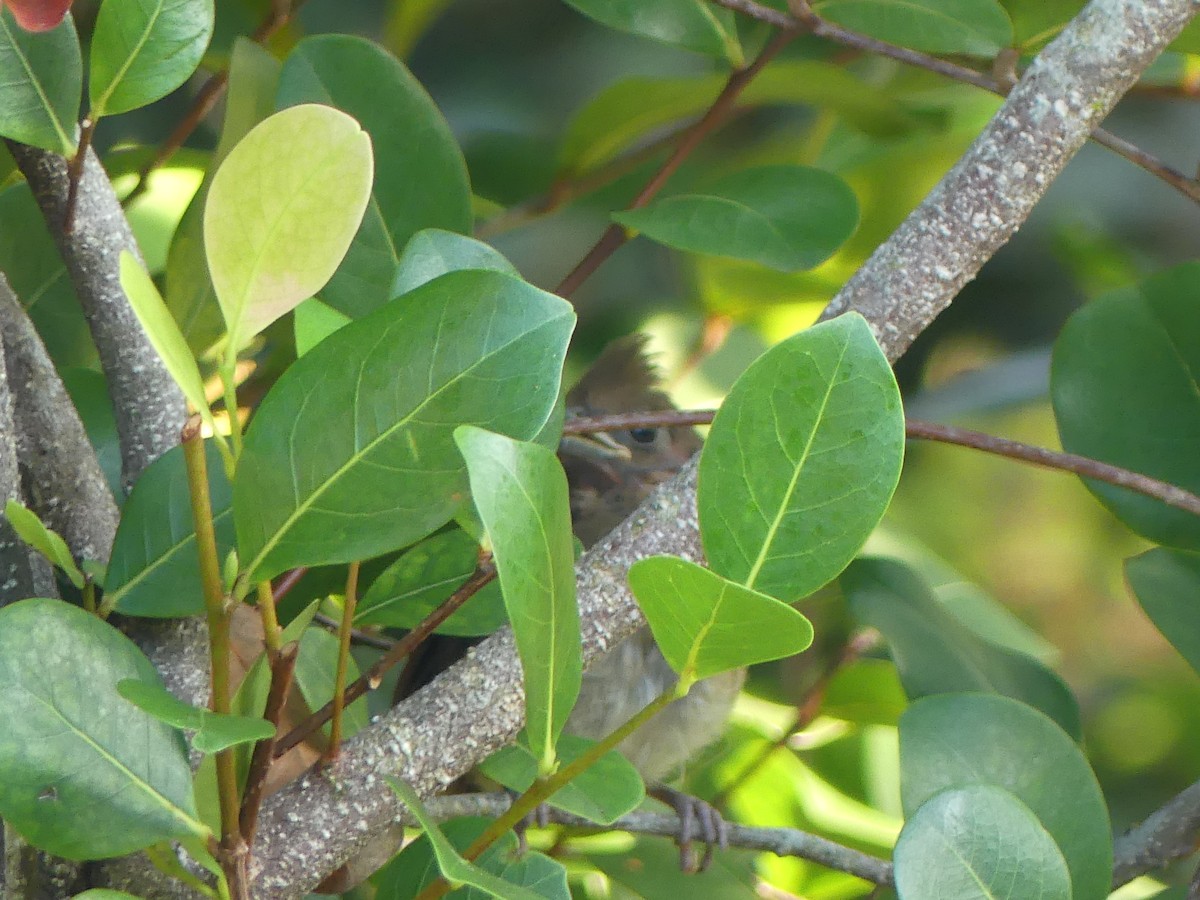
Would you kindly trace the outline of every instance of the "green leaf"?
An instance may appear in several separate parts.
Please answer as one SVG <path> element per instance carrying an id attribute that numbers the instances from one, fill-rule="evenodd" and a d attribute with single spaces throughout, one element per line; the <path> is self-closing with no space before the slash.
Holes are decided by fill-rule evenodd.
<path id="1" fill-rule="evenodd" d="M 182 448 L 176 447 L 164 454 L 142 473 L 124 505 L 109 562 L 103 608 L 134 616 L 173 618 L 203 614 L 204 602 L 188 483 Z M 234 547 L 230 487 L 216 442 L 206 441 L 206 459 L 212 509 L 219 557 L 223 558 Z"/>
<path id="2" fill-rule="evenodd" d="M 474 573 L 479 557 L 479 544 L 461 529 L 454 529 L 433 536 L 415 545 L 376 577 L 356 607 L 355 624 L 414 628 L 465 582 Z M 498 583 L 494 582 L 485 587 L 437 628 L 437 633 L 460 636 L 478 636 L 492 633 L 508 621 Z"/>
<path id="3" fill-rule="evenodd" d="M 150 663 L 130 640 L 95 616 L 56 600 L 28 599 L 0 609 L 0 722 L 0 815 L 35 847 L 72 859 L 97 859 L 124 855 L 162 840 L 186 834 L 207 835 L 207 829 L 196 819 L 186 748 L 178 733 L 122 700 L 114 685 L 125 677 L 155 683 L 159 677 Z"/>
<path id="4" fill-rule="evenodd" d="M 75 895 L 71 900 L 140 900 L 140 898 L 126 892 L 103 888 L 94 888 Z"/>
<path id="5" fill-rule="evenodd" d="M 1157 628 L 1196 671 L 1200 673 L 1200 605 L 1196 604 L 1200 592 L 1200 554 L 1157 548 L 1125 561 L 1126 577 L 1140 605 Z"/>
<path id="6" fill-rule="evenodd" d="M 154 348 L 193 409 L 216 431 L 204 390 L 203 381 L 191 350 L 149 275 L 127 249 L 120 252 L 120 277 L 121 285 L 142 327 Z"/>
<path id="7" fill-rule="evenodd" d="M 577 777 L 554 793 L 547 801 L 552 806 L 583 817 L 602 825 L 609 825 L 638 807 L 645 798 L 644 784 L 638 771 L 619 751 L 608 752 Z M 518 744 L 501 749 L 479 765 L 481 773 L 511 790 L 522 794 L 531 787 L 538 774 L 537 760 L 525 746 Z M 560 758 L 564 765 L 572 762 L 593 746 L 595 742 L 569 734 L 561 737 L 558 747 Z"/>
<path id="8" fill-rule="evenodd" d="M 718 412 L 701 455 L 698 477 L 698 507 L 705 554 L 713 571 L 757 591 L 789 602 L 804 597 L 837 575 L 860 548 L 887 508 L 899 477 L 904 447 L 903 411 L 894 375 L 864 319 L 851 313 L 807 329 L 766 352 L 739 378 Z"/>
<path id="9" fill-rule="evenodd" d="M 467 885 L 477 887 L 502 900 L 544 900 L 544 895 L 532 891 L 520 885 L 509 883 L 466 861 L 458 854 L 434 821 L 430 817 L 414 791 L 405 782 L 387 776 L 387 783 L 418 820 L 432 846 L 440 868 L 445 878 L 454 886 Z"/>
<path id="10" fill-rule="evenodd" d="M 554 453 L 542 446 L 518 441 L 466 424 L 456 429 L 453 436 L 468 468 L 472 498 L 489 536 L 505 603 L 523 668 L 527 733 L 543 775 L 554 770 L 555 746 L 580 689 L 582 674 L 579 615 L 575 595 L 574 556 L 567 479 Z"/>
<path id="11" fill-rule="evenodd" d="M 336 665 L 340 645 L 336 636 L 321 628 L 308 628 L 300 638 L 300 649 L 294 674 L 294 680 L 310 709 L 317 710 L 332 700 L 334 694 Z M 366 699 L 361 698 L 345 706 L 343 713 L 343 735 L 348 738 L 366 726 L 369 718 Z M 357 680 L 360 673 L 352 657 L 348 659 L 347 684 Z"/>
<path id="12" fill-rule="evenodd" d="M 1133 287 L 1105 294 L 1073 313 L 1055 343 L 1051 374 L 1051 395 L 1064 449 L 1108 462 L 1200 493 L 1200 395 L 1195 388 L 1200 378 L 1200 318 L 1194 312 L 1200 300 L 1200 263 L 1189 263 L 1161 273 Z M 1111 485 L 1085 480 L 1087 487 L 1128 527 L 1153 541 L 1186 550 L 1200 550 L 1200 520 L 1192 514 Z"/>
<path id="13" fill-rule="evenodd" d="M 105 378 L 101 373 L 90 369 L 59 369 L 60 373 L 72 403 L 78 412 L 106 480 L 118 503 L 122 502 L 124 492 L 121 486 L 121 461 L 119 437 Z M 83 560 L 84 571 L 88 572 L 88 566 L 99 562 Z M 101 585 L 106 584 L 105 580 L 97 579 Z"/>
<path id="14" fill-rule="evenodd" d="M 299 305 L 294 312 L 294 323 L 296 350 L 297 356 L 302 356 L 317 344 L 349 322 L 350 317 L 315 298 L 310 298 Z"/>
<path id="15" fill-rule="evenodd" d="M 466 269 L 487 269 L 519 276 L 518 271 L 505 257 L 489 245 L 470 237 L 438 229 L 426 229 L 415 234 L 404 248 L 397 266 L 391 292 L 391 297 L 398 297 L 448 272 Z"/>
<path id="16" fill-rule="evenodd" d="M 0 232 L 0 270 L 5 273 L 14 291 L 29 314 L 51 357 L 60 371 L 67 367 L 88 367 L 96 365 L 97 356 L 86 320 L 83 315 L 65 265 L 27 182 L 22 181 L 0 192 L 0 218 L 6 225 Z"/>
<path id="17" fill-rule="evenodd" d="M 370 195 L 372 164 L 371 142 L 352 117 L 325 106 L 299 105 L 275 114 L 252 129 L 225 158 L 211 183 L 204 215 L 204 240 L 212 282 L 228 329 L 228 354 L 234 354 L 265 327 L 319 290 L 328 280 L 341 261 L 361 221 Z"/>
<path id="18" fill-rule="evenodd" d="M 744 59 L 737 35 L 736 23 L 732 12 L 701 0 L 656 0 L 652 4 L 642 0 L 566 0 L 568 5 L 606 26 L 730 61 L 735 66 L 740 66 Z"/>
<path id="19" fill-rule="evenodd" d="M 962 54 L 991 58 L 1013 42 L 1012 26 L 1003 8 L 994 0 L 813 0 L 813 10 L 818 16 L 857 32 L 897 45 L 936 54 Z"/>
<path id="20" fill-rule="evenodd" d="M 168 254 L 165 291 L 165 301 L 195 355 L 200 357 L 217 342 L 223 331 L 223 321 L 210 278 L 203 237 L 204 210 L 212 177 L 218 165 L 249 131 L 272 112 L 280 64 L 271 54 L 253 42 L 240 38 L 233 45 L 225 103 L 225 116 L 219 142 L 205 182 L 197 192 L 174 233 Z"/>
<path id="21" fill-rule="evenodd" d="M 20 538 L 44 557 L 52 564 L 64 572 L 76 588 L 82 590 L 85 580 L 70 551 L 62 537 L 44 524 L 36 514 L 24 506 L 18 500 L 9 499 L 5 506 L 4 513 L 13 529 Z"/>
<path id="22" fill-rule="evenodd" d="M 985 694 L 941 694 L 916 701 L 900 721 L 901 788 L 904 811 L 910 817 L 929 800 L 944 790 L 975 785 L 991 785 L 1005 789 L 1025 804 L 1055 841 L 1067 863 L 1076 900 L 1099 900 L 1108 896 L 1112 869 L 1112 842 L 1107 807 L 1094 776 L 1081 750 L 1057 725 L 1038 711 L 1009 698 Z"/>
<path id="23" fill-rule="evenodd" d="M 854 192 L 838 176 L 813 168 L 780 165 L 742 170 L 715 183 L 703 194 L 678 195 L 654 202 L 644 207 L 614 214 L 612 219 L 668 246 L 688 251 L 749 260 L 787 272 L 812 268 L 827 259 L 857 228 L 858 208 Z"/>
<path id="24" fill-rule="evenodd" d="M 908 703 L 894 666 L 890 661 L 879 659 L 865 659 L 837 669 L 830 680 L 821 707 L 821 715 L 859 724 L 895 726 Z"/>
<path id="25" fill-rule="evenodd" d="M 400 251 L 419 230 L 433 227 L 466 234 L 473 226 L 466 163 L 447 123 L 423 87 L 402 63 L 371 41 L 347 35 L 322 35 L 302 39 L 287 57 L 280 79 L 277 103 L 280 108 L 308 102 L 323 103 L 352 115 L 369 135 L 378 161 L 371 208 L 341 267 L 321 293 L 325 302 L 356 319 L 388 300 Z"/>
<path id="26" fill-rule="evenodd" d="M 913 699 L 931 694 L 977 691 L 999 693 L 1027 703 L 1055 720 L 1074 740 L 1082 740 L 1078 703 L 1060 677 L 1033 657 L 1018 653 L 981 638 L 946 610 L 921 578 L 905 564 L 885 559 L 858 559 L 842 574 L 841 583 L 855 617 L 863 624 L 877 628 L 887 640 L 907 694 Z"/>
<path id="27" fill-rule="evenodd" d="M 90 114 L 94 119 L 129 111 L 152 103 L 179 87 L 197 68 L 212 35 L 214 16 L 214 0 L 105 0 L 97 16 L 91 43 L 89 90 Z"/>
<path id="28" fill-rule="evenodd" d="M 699 565 L 677 557 L 658 556 L 637 560 L 629 570 L 629 583 L 663 655 L 676 672 L 696 680 L 744 666 L 787 657 L 809 648 L 813 638 L 813 626 L 801 613 L 774 598 L 736 584 Z M 747 641 L 746 634 L 755 634 L 754 641 Z"/>
<path id="29" fill-rule="evenodd" d="M 123 679 L 116 684 L 119 695 L 158 720 L 176 728 L 193 731 L 192 744 L 198 752 L 212 754 L 239 744 L 252 743 L 272 736 L 276 730 L 269 722 L 257 717 L 218 714 L 208 709 L 195 707 L 181 701 L 160 685 L 149 683 L 136 679 Z"/>
<path id="30" fill-rule="evenodd" d="M 82 92 L 82 66 L 80 49 L 73 18 L 70 14 L 55 28 L 46 32 L 31 33 L 19 27 L 7 6 L 0 12 L 0 82 L 5 86 L 0 95 L 0 136 L 72 157 L 76 148 L 76 125 Z"/>
<path id="31" fill-rule="evenodd" d="M 240 557 L 254 582 L 290 568 L 370 558 L 420 540 L 447 522 L 466 496 L 467 476 L 452 440 L 454 426 L 474 423 L 524 439 L 536 434 L 556 402 L 565 348 L 575 320 L 568 303 L 512 277 L 495 272 L 469 271 L 447 274 L 331 335 L 288 369 L 264 399 L 247 432 L 235 479 L 234 505 Z"/>
<path id="32" fill-rule="evenodd" d="M 558 161 L 564 177 L 576 177 L 601 166 L 671 126 L 678 127 L 704 113 L 721 91 L 727 76 L 715 73 L 681 78 L 627 78 L 601 91 L 577 112 L 565 129 Z M 875 85 L 870 85 L 838 65 L 810 60 L 779 60 L 760 72 L 736 99 L 736 108 L 742 110 L 766 106 L 813 106 L 833 112 L 857 128 L 882 138 L 912 130 L 922 121 L 906 108 L 905 99 Z"/>
<path id="33" fill-rule="evenodd" d="M 922 805 L 906 823 L 896 844 L 894 860 L 897 891 L 902 900 L 921 900 L 938 897 L 960 900 L 1072 900 L 1071 878 L 1061 852 L 1031 811 L 1013 794 L 991 785 L 973 785 L 941 792 Z"/>

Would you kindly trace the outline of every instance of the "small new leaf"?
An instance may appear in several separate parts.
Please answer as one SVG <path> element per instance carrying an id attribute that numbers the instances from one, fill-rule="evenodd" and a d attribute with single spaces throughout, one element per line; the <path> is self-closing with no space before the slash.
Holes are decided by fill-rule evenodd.
<path id="1" fill-rule="evenodd" d="M 75 562 L 63 538 L 44 524 L 36 514 L 14 499 L 8 499 L 5 508 L 5 515 L 13 529 L 22 540 L 43 555 L 52 564 L 64 572 L 77 589 L 83 589 L 85 581 L 84 576 Z"/>

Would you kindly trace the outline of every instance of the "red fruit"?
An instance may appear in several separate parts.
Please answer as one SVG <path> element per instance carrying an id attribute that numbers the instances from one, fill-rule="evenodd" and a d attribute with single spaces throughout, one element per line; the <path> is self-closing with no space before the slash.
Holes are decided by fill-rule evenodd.
<path id="1" fill-rule="evenodd" d="M 63 20 L 70 6 L 70 0 L 4 0 L 5 4 L 9 7 L 19 26 L 27 31 L 36 32 L 51 30 Z"/>

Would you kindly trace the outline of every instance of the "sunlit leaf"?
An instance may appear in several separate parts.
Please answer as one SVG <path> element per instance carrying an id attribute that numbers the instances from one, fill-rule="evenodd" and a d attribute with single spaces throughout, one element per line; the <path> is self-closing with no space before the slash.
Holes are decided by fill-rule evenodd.
<path id="1" fill-rule="evenodd" d="M 864 319 L 852 313 L 815 326 L 775 346 L 748 368 L 731 390 L 716 417 L 701 456 L 697 499 L 705 552 L 712 570 L 749 588 L 786 601 L 798 600 L 835 577 L 858 551 L 885 511 L 897 483 L 903 455 L 904 423 L 899 393 L 892 371 Z"/>
<path id="2" fill-rule="evenodd" d="M 404 248 L 398 263 L 390 296 L 400 296 L 445 273 L 465 269 L 486 269 L 518 275 L 517 270 L 505 257 L 489 245 L 470 237 L 438 229 L 426 229 L 415 234 Z"/>
<path id="3" fill-rule="evenodd" d="M 155 668 L 129 639 L 95 616 L 60 601 L 30 598 L 0 609 L 0 718 L 6 725 L 0 732 L 0 814 L 35 847 L 72 859 L 96 859 L 122 855 L 182 834 L 207 835 L 207 830 L 196 818 L 186 750 L 180 734 L 122 699 L 115 684 L 126 677 L 159 684 Z"/>
<path id="4" fill-rule="evenodd" d="M 527 733 L 543 774 L 550 773 L 555 761 L 555 746 L 579 691 L 582 675 L 579 615 L 575 597 L 574 553 L 566 476 L 553 451 L 535 444 L 522 442 L 476 427 L 463 425 L 453 435 L 467 465 L 473 502 L 487 530 L 524 675 Z"/>
<path id="5" fill-rule="evenodd" d="M 562 360 L 575 317 L 566 302 L 507 275 L 479 270 L 449 273 L 332 334 L 289 368 L 263 401 L 249 427 L 235 480 L 234 503 L 240 557 L 254 582 L 293 567 L 366 559 L 414 543 L 446 523 L 466 498 L 467 474 L 452 440 L 454 426 L 474 423 L 521 438 L 532 437 L 541 428 L 557 399 Z"/>
<path id="6" fill-rule="evenodd" d="M 638 560 L 629 570 L 629 582 L 661 651 L 676 672 L 700 679 L 751 664 L 787 657 L 806 649 L 813 641 L 813 627 L 804 616 L 784 603 L 730 581 L 705 568 L 678 557 L 658 556 Z M 746 633 L 756 635 L 754 641 L 746 641 Z"/>
<path id="7" fill-rule="evenodd" d="M 20 538 L 68 576 L 74 586 L 78 589 L 84 588 L 84 578 L 62 537 L 44 524 L 36 514 L 15 500 L 9 498 L 4 509 L 4 514 L 12 528 Z"/>
<path id="8" fill-rule="evenodd" d="M 226 157 L 212 181 L 204 214 L 204 240 L 213 286 L 226 321 L 230 354 L 240 349 L 262 329 L 324 286 L 339 264 L 362 219 L 371 190 L 372 153 L 369 139 L 352 117 L 326 106 L 300 105 L 277 113 L 253 128 Z"/>
<path id="9" fill-rule="evenodd" d="M 197 68 L 212 35 L 214 15 L 213 0 L 105 0 L 97 16 L 91 43 L 89 91 L 92 118 L 125 112 L 154 102 L 182 85 Z"/>

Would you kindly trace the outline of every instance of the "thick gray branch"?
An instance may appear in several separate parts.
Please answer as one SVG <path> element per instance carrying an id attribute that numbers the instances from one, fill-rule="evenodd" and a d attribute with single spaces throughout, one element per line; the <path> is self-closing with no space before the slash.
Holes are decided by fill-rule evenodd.
<path id="1" fill-rule="evenodd" d="M 1113 889 L 1120 887 L 1142 874 L 1160 869 L 1195 852 L 1197 837 L 1200 833 L 1200 781 L 1189 786 L 1152 814 L 1142 823 L 1117 839 L 1114 846 Z"/>
<path id="2" fill-rule="evenodd" d="M 122 481 L 127 491 L 144 468 L 177 443 L 185 414 L 184 398 L 143 331 L 119 283 L 119 254 L 124 249 L 141 258 L 131 231 L 105 171 L 95 154 L 89 149 L 79 184 L 73 231 L 64 234 L 63 226 L 69 186 L 66 161 L 59 155 L 9 141 L 8 146 L 31 187 L 70 274 L 100 356 L 114 410 L 122 453 Z"/>
<path id="3" fill-rule="evenodd" d="M 1020 226 L 1062 170 L 1120 98 L 1200 8 L 1197 0 L 1095 0 L 1036 58 L 993 119 L 951 171 L 839 292 L 824 313 L 825 319 L 853 309 L 865 315 L 891 359 L 897 359 Z"/>

